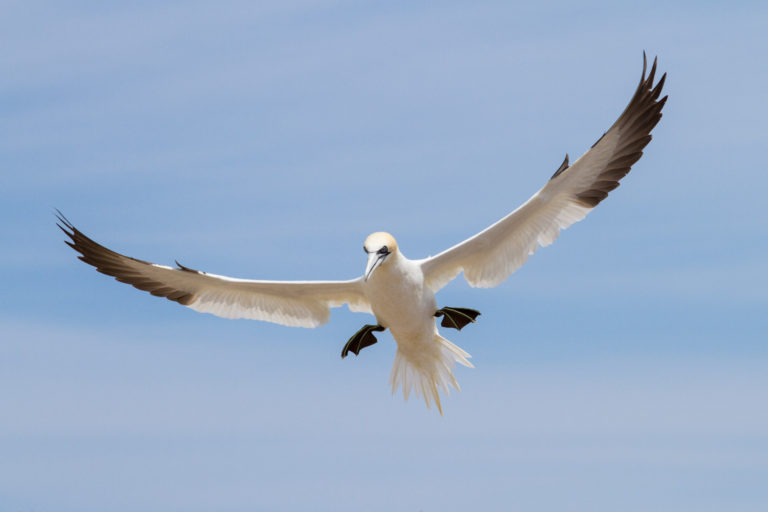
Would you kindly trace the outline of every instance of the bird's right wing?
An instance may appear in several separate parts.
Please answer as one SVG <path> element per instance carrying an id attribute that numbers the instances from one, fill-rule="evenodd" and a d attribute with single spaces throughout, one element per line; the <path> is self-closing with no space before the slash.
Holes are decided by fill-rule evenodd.
<path id="1" fill-rule="evenodd" d="M 539 246 L 547 246 L 556 240 L 561 230 L 582 219 L 615 188 L 642 154 L 643 149 L 651 139 L 650 132 L 659 121 L 666 97 L 658 99 L 665 80 L 666 74 L 654 85 L 656 66 L 655 59 L 647 79 L 645 53 L 643 71 L 639 86 L 623 113 L 606 133 L 580 158 L 569 168 L 568 156 L 546 185 L 516 210 L 481 232 L 435 256 L 420 261 L 427 285 L 435 292 L 463 271 L 468 284 L 477 287 L 489 287 L 498 285 L 524 264 Z"/>
<path id="2" fill-rule="evenodd" d="M 227 318 L 246 318 L 266 321 L 289 326 L 315 327 L 326 323 L 330 316 L 330 308 L 348 304 L 350 311 L 370 312 L 370 306 L 362 291 L 361 278 L 347 281 L 263 281 L 238 279 L 201 272 L 179 265 L 175 268 L 151 263 L 126 256 L 110 250 L 87 237 L 59 213 L 60 227 L 71 239 L 65 243 L 81 254 L 78 258 L 93 266 L 100 272 L 156 296 L 164 297 L 200 312 L 210 313 Z"/>

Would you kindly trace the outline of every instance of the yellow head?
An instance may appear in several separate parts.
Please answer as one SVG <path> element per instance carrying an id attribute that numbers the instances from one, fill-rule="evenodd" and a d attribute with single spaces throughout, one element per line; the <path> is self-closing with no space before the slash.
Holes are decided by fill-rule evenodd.
<path id="1" fill-rule="evenodd" d="M 364 243 L 364 249 L 368 256 L 368 260 L 364 276 L 365 280 L 368 280 L 373 271 L 381 265 L 385 263 L 390 256 L 397 253 L 398 249 L 397 243 L 391 234 L 384 232 L 377 232 L 368 236 Z"/>

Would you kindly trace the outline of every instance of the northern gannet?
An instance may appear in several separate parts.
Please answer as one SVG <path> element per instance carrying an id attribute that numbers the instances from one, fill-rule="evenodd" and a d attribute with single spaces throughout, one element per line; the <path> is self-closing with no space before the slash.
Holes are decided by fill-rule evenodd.
<path id="1" fill-rule="evenodd" d="M 439 389 L 448 394 L 450 386 L 460 389 L 452 371 L 456 362 L 470 368 L 469 354 L 441 336 L 436 325 L 436 317 L 442 317 L 441 326 L 459 329 L 476 320 L 479 312 L 467 308 L 437 307 L 435 294 L 461 272 L 471 287 L 490 287 L 498 285 L 524 264 L 538 247 L 553 244 L 561 230 L 582 219 L 615 188 L 642 154 L 643 149 L 651 139 L 650 132 L 659 121 L 667 96 L 659 99 L 666 74 L 654 85 L 656 59 L 646 79 L 647 62 L 644 52 L 642 79 L 627 107 L 608 131 L 580 158 L 569 166 L 568 156 L 545 185 L 520 207 L 478 234 L 436 255 L 414 261 L 404 256 L 393 236 L 383 232 L 372 233 L 364 242 L 367 262 L 363 276 L 347 281 L 268 281 L 237 279 L 194 270 L 176 262 L 176 269 L 125 256 L 106 248 L 87 237 L 58 212 L 59 227 L 70 237 L 65 243 L 81 254 L 78 258 L 122 282 L 196 310 L 228 318 L 246 318 L 272 322 L 288 326 L 314 327 L 327 323 L 331 308 L 347 304 L 351 311 L 374 314 L 377 324 L 364 326 L 343 347 L 342 358 L 377 342 L 373 333 L 389 329 L 397 344 L 397 351 L 390 378 L 393 393 L 401 386 L 406 401 L 412 390 L 423 397 L 428 408 L 433 401 L 442 415 Z"/>

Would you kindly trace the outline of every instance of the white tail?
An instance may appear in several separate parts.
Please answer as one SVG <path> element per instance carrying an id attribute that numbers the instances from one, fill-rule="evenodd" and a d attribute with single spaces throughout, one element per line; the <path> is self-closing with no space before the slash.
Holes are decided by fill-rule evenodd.
<path id="1" fill-rule="evenodd" d="M 412 388 L 415 395 L 423 397 L 428 408 L 433 400 L 442 416 L 442 410 L 438 389 L 449 395 L 449 383 L 458 391 L 460 388 L 453 373 L 453 365 L 457 362 L 472 369 L 473 365 L 467 360 L 472 356 L 435 332 L 431 340 L 412 343 L 404 343 L 398 342 L 398 347 L 391 373 L 390 379 L 392 386 L 393 395 L 398 386 L 402 387 L 404 397 L 407 402 Z"/>

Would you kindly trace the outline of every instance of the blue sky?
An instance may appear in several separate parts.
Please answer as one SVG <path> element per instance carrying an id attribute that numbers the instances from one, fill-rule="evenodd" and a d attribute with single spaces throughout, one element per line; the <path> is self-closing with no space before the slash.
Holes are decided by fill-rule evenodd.
<path id="1" fill-rule="evenodd" d="M 0 503 L 5 511 L 457 510 L 596 511 L 763 510 L 768 499 L 768 314 L 768 225 L 764 155 L 768 131 L 767 7 L 762 3 L 679 2 L 675 3 L 353 2 L 50 2 L 6 1 L 0 21 L 0 163 Z M 575 159 L 605 131 L 625 106 L 639 79 L 644 48 L 668 72 L 666 113 L 642 159 L 612 196 L 498 288 L 477 291 L 458 279 L 440 293 L 438 303 L 482 310 L 480 323 L 446 336 L 472 354 L 476 368 L 456 370 L 463 390 L 444 400 L 445 416 L 388 393 L 388 377 L 395 347 L 388 333 L 358 358 L 339 359 L 344 341 L 371 317 L 336 309 L 328 326 L 310 330 L 202 315 L 119 284 L 77 261 L 53 223 L 52 208 L 60 208 L 80 229 L 115 250 L 159 263 L 179 262 L 218 274 L 265 279 L 345 279 L 361 274 L 365 261 L 360 246 L 368 232 L 392 231 L 407 257 L 422 257 L 452 245 L 500 218 L 541 186 L 568 152 Z"/>

